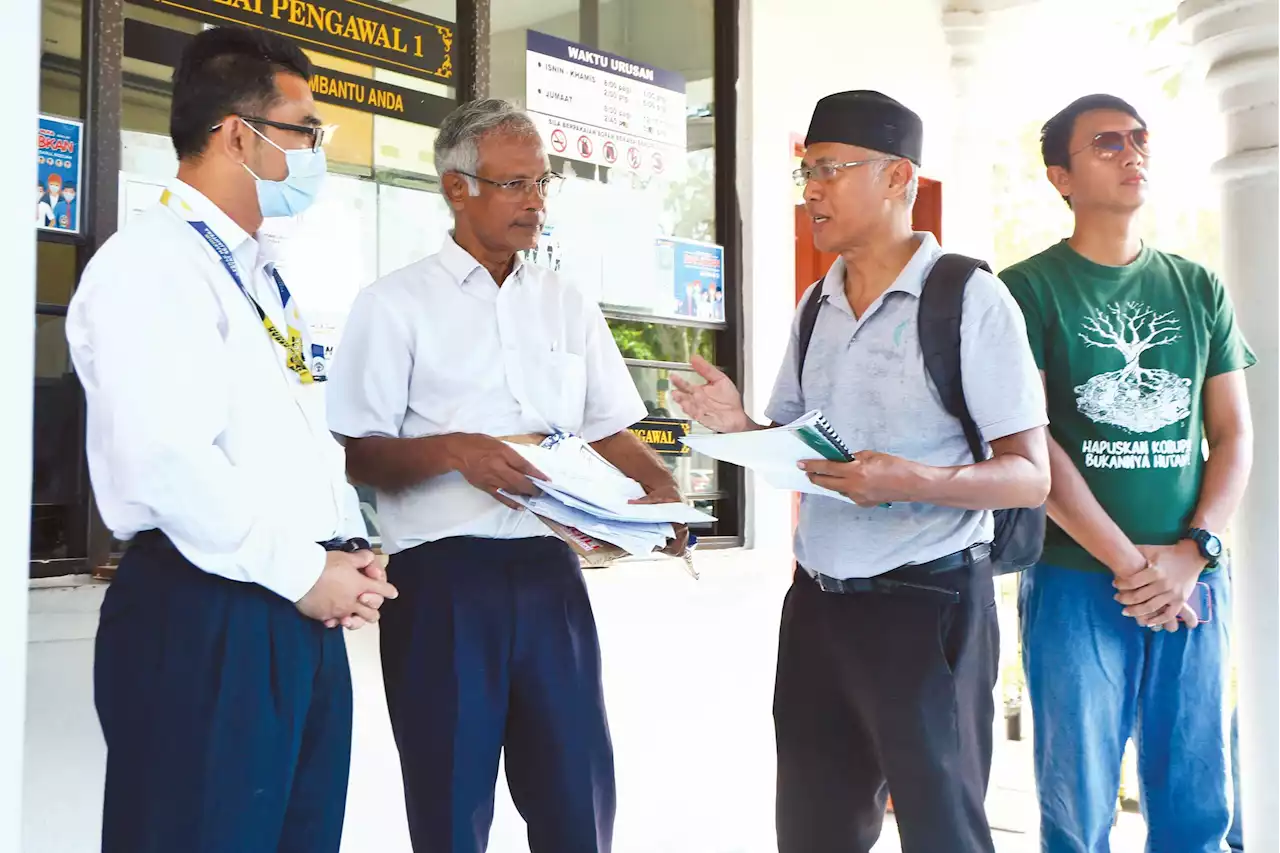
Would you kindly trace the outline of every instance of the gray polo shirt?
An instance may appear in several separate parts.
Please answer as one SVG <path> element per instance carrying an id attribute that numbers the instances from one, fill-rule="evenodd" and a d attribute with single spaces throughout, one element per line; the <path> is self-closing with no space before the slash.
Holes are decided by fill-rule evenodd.
<path id="1" fill-rule="evenodd" d="M 924 279 L 942 250 L 931 233 L 917 232 L 920 247 L 891 287 L 856 319 L 844 292 L 845 263 L 838 259 L 820 285 L 828 298 L 817 319 L 805 365 L 802 387 L 796 376 L 799 317 L 793 325 L 790 345 L 765 415 L 775 422 L 786 423 L 819 408 L 853 450 L 875 450 L 934 466 L 960 466 L 973 462 L 960 422 L 946 412 L 925 369 L 917 328 L 918 303 Z M 873 577 L 905 564 L 926 562 L 993 539 L 992 513 L 910 503 L 867 509 L 823 496 L 803 495 L 795 544 L 796 559 L 808 569 L 836 578 Z M 963 384 L 970 411 L 986 442 L 1047 425 L 1042 383 L 1027 342 L 1022 312 L 997 277 L 979 269 L 967 284 L 963 305 L 961 359 Z"/>

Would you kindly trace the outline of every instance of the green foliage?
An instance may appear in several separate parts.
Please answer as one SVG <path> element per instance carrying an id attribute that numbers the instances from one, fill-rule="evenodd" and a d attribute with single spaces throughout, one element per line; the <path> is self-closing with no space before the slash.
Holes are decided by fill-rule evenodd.
<path id="1" fill-rule="evenodd" d="M 610 320 L 609 324 L 615 341 L 624 357 L 641 360 L 689 363 L 694 352 L 714 363 L 714 332 L 704 329 L 654 323 L 640 323 Z"/>

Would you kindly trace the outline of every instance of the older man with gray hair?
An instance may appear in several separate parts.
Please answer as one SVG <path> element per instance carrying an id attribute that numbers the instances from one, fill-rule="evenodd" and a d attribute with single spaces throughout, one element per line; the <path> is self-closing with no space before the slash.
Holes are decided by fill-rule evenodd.
<path id="1" fill-rule="evenodd" d="M 444 122 L 435 145 L 436 167 L 456 225 L 438 253 L 379 280 L 361 293 L 353 306 L 329 383 L 329 426 L 346 443 L 348 475 L 377 489 L 381 531 L 402 606 L 382 611 L 381 649 L 387 700 L 401 760 L 411 837 L 417 853 L 479 853 L 487 846 L 499 757 L 503 750 L 512 799 L 527 822 L 532 853 L 604 853 L 610 849 L 615 807 L 613 758 L 603 699 L 597 634 L 578 559 L 538 518 L 514 505 L 503 493 L 531 494 L 534 469 L 499 438 L 571 431 L 645 488 L 648 502 L 679 501 L 681 496 L 665 464 L 626 429 L 647 414 L 599 308 L 551 272 L 520 260 L 540 237 L 546 199 L 559 187 L 531 119 L 504 101 L 490 99 L 463 105 Z M 687 531 L 669 549 L 683 552 Z"/>

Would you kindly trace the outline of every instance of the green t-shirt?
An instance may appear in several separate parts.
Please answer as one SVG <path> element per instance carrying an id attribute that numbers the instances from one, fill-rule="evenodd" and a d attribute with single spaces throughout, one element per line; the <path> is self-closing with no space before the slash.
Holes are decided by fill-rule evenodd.
<path id="1" fill-rule="evenodd" d="M 1001 277 L 1024 312 L 1029 341 L 1037 364 L 1045 374 L 1050 432 L 1075 463 L 1095 497 L 1131 540 L 1138 544 L 1174 545 L 1184 533 L 1198 501 L 1204 465 L 1201 392 L 1206 378 L 1252 366 L 1257 361 L 1237 326 L 1230 299 L 1216 276 L 1195 262 L 1145 247 L 1135 261 L 1124 267 L 1102 266 L 1082 257 L 1064 241 L 1002 272 Z M 1107 569 L 1051 522 L 1046 535 L 1044 562 L 1065 567 L 1101 571 Z"/>

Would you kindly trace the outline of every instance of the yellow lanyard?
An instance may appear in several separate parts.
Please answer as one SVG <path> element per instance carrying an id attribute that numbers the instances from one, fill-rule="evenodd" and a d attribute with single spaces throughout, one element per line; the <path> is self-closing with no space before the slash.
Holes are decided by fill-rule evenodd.
<path id="1" fill-rule="evenodd" d="M 239 273 L 234 257 L 227 246 L 206 222 L 189 219 L 183 214 L 183 219 L 215 250 L 222 264 L 257 313 L 269 336 L 286 352 L 286 366 L 297 375 L 303 384 L 315 382 L 316 378 L 308 367 L 304 351 L 304 344 L 301 332 L 292 325 L 287 325 L 288 339 L 283 335 L 246 287 Z M 287 318 L 292 304 L 292 296 L 278 272 L 273 267 L 272 272 Z M 190 208 L 168 190 L 164 190 L 160 202 L 173 210 L 175 201 L 188 213 Z M 297 316 L 295 307 L 292 312 Z"/>

